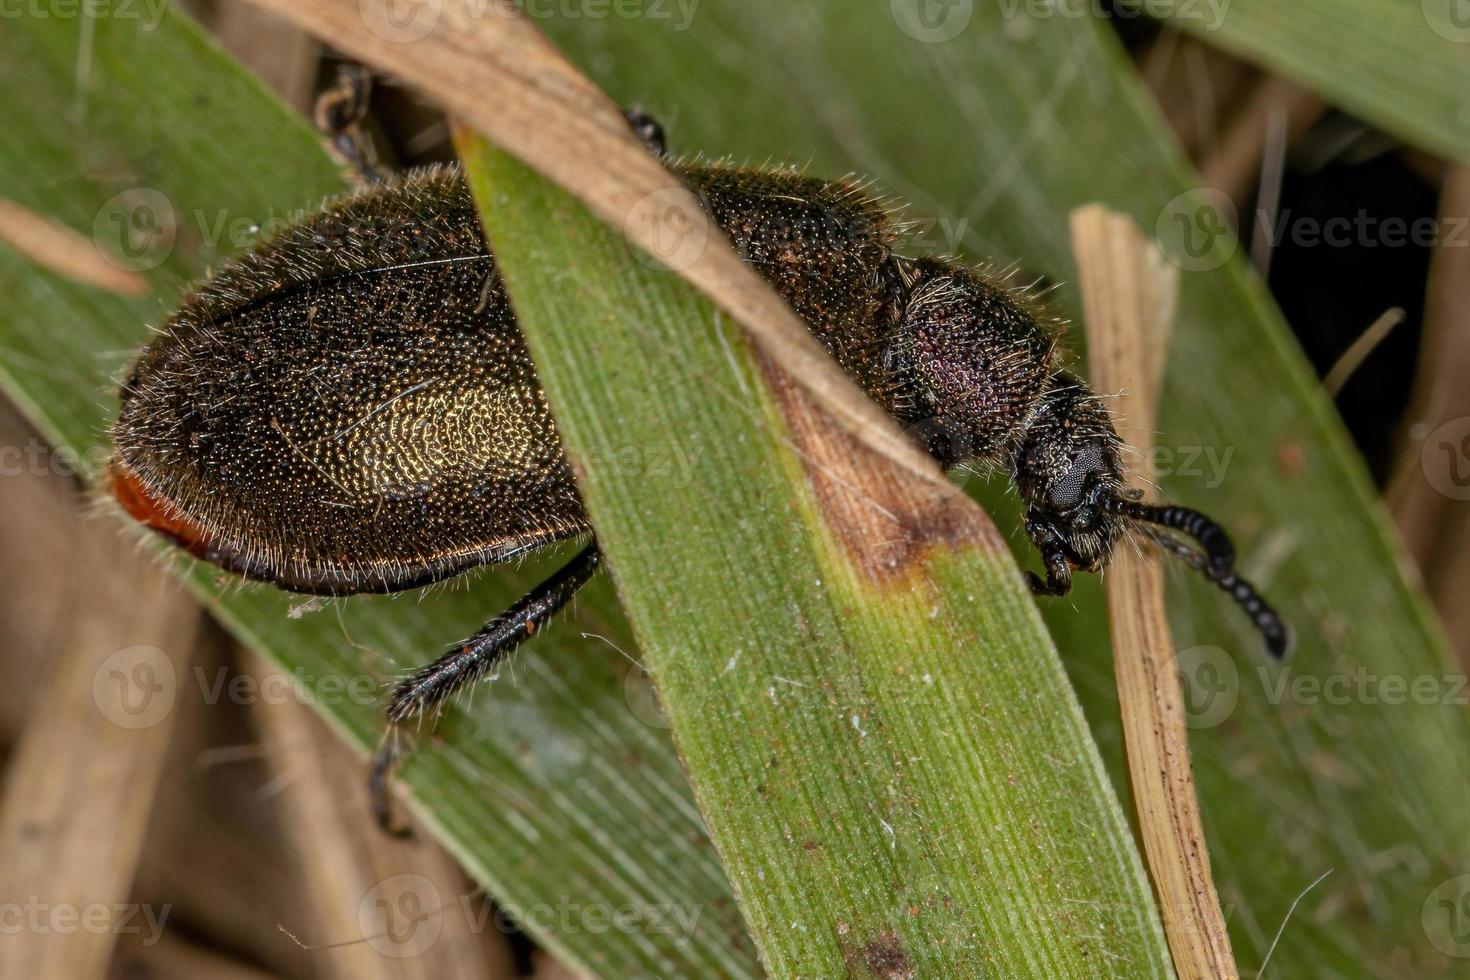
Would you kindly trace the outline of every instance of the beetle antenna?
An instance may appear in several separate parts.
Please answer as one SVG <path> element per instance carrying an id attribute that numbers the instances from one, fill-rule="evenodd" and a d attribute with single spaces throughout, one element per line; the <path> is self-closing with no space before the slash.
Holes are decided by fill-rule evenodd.
<path id="1" fill-rule="evenodd" d="M 1234 545 L 1222 527 L 1209 517 L 1192 509 L 1175 505 L 1154 506 L 1114 496 L 1107 503 L 1108 510 L 1138 522 L 1155 525 L 1179 531 L 1195 539 L 1204 551 L 1203 560 L 1207 560 L 1212 577 L 1227 574 L 1233 567 L 1236 555 Z"/>
<path id="2" fill-rule="evenodd" d="M 1248 615 L 1265 640 L 1269 653 L 1278 661 L 1284 659 L 1292 646 L 1292 631 L 1276 610 L 1263 598 L 1252 584 L 1229 570 L 1217 571 L 1206 555 L 1162 532 L 1146 530 L 1148 537 L 1162 549 L 1180 558 L 1228 594 Z"/>

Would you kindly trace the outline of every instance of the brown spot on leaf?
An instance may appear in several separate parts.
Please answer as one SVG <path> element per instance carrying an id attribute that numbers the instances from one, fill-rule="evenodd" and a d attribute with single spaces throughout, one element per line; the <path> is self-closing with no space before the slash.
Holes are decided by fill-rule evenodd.
<path id="1" fill-rule="evenodd" d="M 1306 449 L 1301 439 L 1290 439 L 1278 444 L 1276 451 L 1276 462 L 1278 470 L 1286 477 L 1293 479 L 1300 476 L 1306 468 Z"/>
<path id="2" fill-rule="evenodd" d="M 899 937 L 894 931 L 889 930 L 858 948 L 849 947 L 845 958 L 850 971 L 856 976 L 869 976 L 885 980 L 911 980 L 917 975 Z"/>
<path id="3" fill-rule="evenodd" d="M 936 466 L 930 479 L 878 453 L 841 427 L 802 389 L 757 351 L 757 360 L 790 429 L 794 447 L 800 457 L 822 517 L 857 570 L 875 584 L 899 583 L 920 572 L 920 567 L 932 550 L 970 547 L 996 554 L 1004 554 L 1005 544 L 987 515 L 956 486 L 945 479 Z"/>

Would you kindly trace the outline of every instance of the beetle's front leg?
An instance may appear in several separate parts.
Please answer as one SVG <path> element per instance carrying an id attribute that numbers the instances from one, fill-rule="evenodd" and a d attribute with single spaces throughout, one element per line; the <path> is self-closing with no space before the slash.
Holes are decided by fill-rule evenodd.
<path id="1" fill-rule="evenodd" d="M 1070 592 L 1072 566 L 1065 543 L 1050 525 L 1036 520 L 1027 520 L 1025 527 L 1026 532 L 1040 553 L 1046 568 L 1047 576 L 1045 580 L 1032 571 L 1027 571 L 1027 580 L 1033 592 L 1038 595 L 1063 596 Z"/>

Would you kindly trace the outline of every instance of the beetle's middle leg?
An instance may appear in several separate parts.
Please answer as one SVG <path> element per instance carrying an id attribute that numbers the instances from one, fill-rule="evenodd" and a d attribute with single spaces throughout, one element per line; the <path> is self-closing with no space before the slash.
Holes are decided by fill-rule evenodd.
<path id="1" fill-rule="evenodd" d="M 367 124 L 373 75 L 366 67 L 353 61 L 340 66 L 334 83 L 317 97 L 314 109 L 314 122 L 338 155 L 367 183 L 380 183 L 388 177 L 388 170 L 383 167 Z M 664 128 L 656 119 L 641 110 L 627 109 L 623 113 L 629 127 L 655 157 L 664 158 L 668 152 Z"/>
<path id="2" fill-rule="evenodd" d="M 635 134 L 644 145 L 655 157 L 664 158 L 668 153 L 667 142 L 664 127 L 653 117 L 640 109 L 623 109 L 623 116 Z"/>
<path id="3" fill-rule="evenodd" d="M 397 833 L 392 824 L 387 791 L 388 778 L 403 754 L 401 746 L 402 726 L 442 706 L 455 693 L 480 679 L 563 608 L 590 579 L 602 560 L 595 540 L 577 554 L 571 561 L 458 646 L 402 681 L 393 691 L 385 713 L 390 726 L 374 758 L 370 780 L 370 793 L 375 817 L 386 830 Z"/>
<path id="4" fill-rule="evenodd" d="M 365 66 L 350 61 L 340 66 L 334 83 L 318 96 L 314 108 L 314 123 L 329 141 L 334 152 L 368 184 L 382 183 L 389 173 L 382 165 L 374 142 L 367 126 L 367 119 L 373 77 Z"/>

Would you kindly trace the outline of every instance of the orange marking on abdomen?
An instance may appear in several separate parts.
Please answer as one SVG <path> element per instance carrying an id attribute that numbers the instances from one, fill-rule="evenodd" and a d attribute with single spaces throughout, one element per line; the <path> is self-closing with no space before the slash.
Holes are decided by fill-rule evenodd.
<path id="1" fill-rule="evenodd" d="M 108 483 L 110 492 L 127 513 L 141 524 L 166 537 L 196 557 L 207 559 L 212 548 L 209 536 L 203 527 L 183 515 L 177 507 L 153 494 L 136 472 L 115 458 L 108 466 Z"/>

